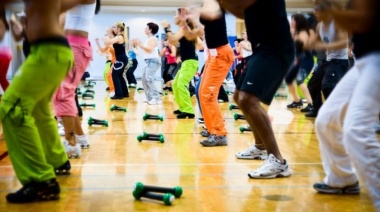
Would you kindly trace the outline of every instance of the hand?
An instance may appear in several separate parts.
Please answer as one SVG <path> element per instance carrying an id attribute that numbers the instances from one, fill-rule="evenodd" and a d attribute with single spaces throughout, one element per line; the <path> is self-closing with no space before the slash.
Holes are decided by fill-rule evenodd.
<path id="1" fill-rule="evenodd" d="M 162 27 L 165 28 L 170 28 L 170 23 L 167 21 L 165 20 L 161 22 Z"/>

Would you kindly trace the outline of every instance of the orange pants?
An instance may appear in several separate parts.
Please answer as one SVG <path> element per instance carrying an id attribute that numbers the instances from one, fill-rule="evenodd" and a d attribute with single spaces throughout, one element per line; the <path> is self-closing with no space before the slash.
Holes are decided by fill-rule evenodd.
<path id="1" fill-rule="evenodd" d="M 203 116 L 207 129 L 211 134 L 222 135 L 226 135 L 227 133 L 224 122 L 223 118 L 222 111 L 217 100 L 219 89 L 227 75 L 234 61 L 234 53 L 230 45 L 228 44 L 216 49 L 216 56 L 215 54 L 215 50 L 208 50 L 208 58 L 205 65 L 204 73 L 203 73 L 199 90 L 200 103 Z"/>

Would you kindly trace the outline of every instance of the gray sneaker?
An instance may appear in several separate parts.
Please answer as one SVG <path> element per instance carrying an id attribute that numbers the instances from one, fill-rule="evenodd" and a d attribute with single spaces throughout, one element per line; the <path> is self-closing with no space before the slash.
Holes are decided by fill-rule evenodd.
<path id="1" fill-rule="evenodd" d="M 318 191 L 319 193 L 330 194 L 358 194 L 360 193 L 360 189 L 359 184 L 358 182 L 355 183 L 351 185 L 348 185 L 344 187 L 340 187 L 340 188 L 330 186 L 324 183 L 316 183 L 313 185 L 314 189 Z"/>
<path id="2" fill-rule="evenodd" d="M 203 137 L 207 137 L 208 138 L 211 134 L 206 130 L 202 131 L 201 130 L 200 135 Z"/>
<path id="3" fill-rule="evenodd" d="M 218 136 L 214 134 L 208 137 L 207 140 L 204 140 L 200 142 L 203 146 L 209 147 L 218 146 L 227 146 L 228 144 L 226 135 Z"/>

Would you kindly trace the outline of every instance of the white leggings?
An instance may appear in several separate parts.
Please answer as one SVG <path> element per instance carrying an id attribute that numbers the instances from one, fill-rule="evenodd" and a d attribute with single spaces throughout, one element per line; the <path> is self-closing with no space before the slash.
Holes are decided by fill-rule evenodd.
<path id="1" fill-rule="evenodd" d="M 343 187 L 355 183 L 358 176 L 365 185 L 376 208 L 380 210 L 380 143 L 375 133 L 375 126 L 378 121 L 378 117 L 380 109 L 380 51 L 360 58 L 347 74 L 342 78 L 320 110 L 316 122 L 316 131 L 320 144 L 321 157 L 326 175 L 324 182 L 328 185 L 335 187 Z M 355 169 L 353 169 L 352 164 L 354 165 Z"/>

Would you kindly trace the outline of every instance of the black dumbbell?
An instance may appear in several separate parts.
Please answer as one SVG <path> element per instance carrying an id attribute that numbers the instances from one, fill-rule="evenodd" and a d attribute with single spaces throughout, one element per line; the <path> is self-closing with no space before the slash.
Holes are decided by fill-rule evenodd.
<path id="1" fill-rule="evenodd" d="M 137 87 L 137 89 L 135 90 L 140 91 L 145 89 L 138 87 Z"/>
<path id="2" fill-rule="evenodd" d="M 76 89 L 76 94 L 78 95 L 82 95 L 81 89 L 79 88 Z"/>
<path id="3" fill-rule="evenodd" d="M 169 94 L 165 92 L 159 92 L 160 95 L 165 96 Z"/>
<path id="4" fill-rule="evenodd" d="M 143 116 L 143 120 L 146 121 L 148 119 L 158 120 L 163 121 L 164 117 L 163 119 L 163 116 L 159 115 L 153 115 L 145 113 Z"/>
<path id="5" fill-rule="evenodd" d="M 95 104 L 88 104 L 84 102 L 79 104 L 81 107 L 94 107 L 97 105 Z"/>
<path id="6" fill-rule="evenodd" d="M 229 105 L 229 110 L 236 110 L 241 109 L 237 106 L 232 104 Z"/>
<path id="7" fill-rule="evenodd" d="M 116 105 L 112 105 L 110 108 L 110 111 L 114 111 L 114 110 L 118 111 L 122 111 L 127 112 L 127 109 L 125 107 L 121 107 Z"/>
<path id="8" fill-rule="evenodd" d="M 92 98 L 93 100 L 94 96 L 93 94 L 85 93 L 86 92 L 82 93 L 82 97 L 83 99 L 86 98 Z"/>
<path id="9" fill-rule="evenodd" d="M 87 84 L 82 87 L 89 88 L 93 88 L 95 86 L 91 84 Z"/>
<path id="10" fill-rule="evenodd" d="M 142 197 L 155 200 L 161 201 L 166 205 L 171 205 L 172 203 L 175 199 L 174 195 L 170 194 L 171 193 L 162 194 L 158 194 L 150 192 L 140 193 L 133 191 L 133 195 L 135 199 L 140 200 Z"/>
<path id="11" fill-rule="evenodd" d="M 275 96 L 275 98 L 287 98 L 287 95 L 285 94 L 278 94 L 278 92 Z"/>
<path id="12" fill-rule="evenodd" d="M 239 114 L 235 113 L 234 114 L 234 119 L 236 120 L 240 120 L 238 119 L 242 120 L 246 120 L 244 116 L 244 115 Z"/>
<path id="13" fill-rule="evenodd" d="M 142 140 L 159 141 L 160 143 L 164 143 L 165 140 L 163 135 L 161 134 L 148 134 L 144 132 L 142 134 L 137 136 L 137 139 L 140 143 Z"/>
<path id="14" fill-rule="evenodd" d="M 162 193 L 169 193 L 173 194 L 176 198 L 178 198 L 182 195 L 183 191 L 181 187 L 179 186 L 175 186 L 174 188 L 160 187 L 147 185 L 143 185 L 141 182 L 137 182 L 135 185 L 134 190 L 137 193 L 153 192 Z"/>
<path id="15" fill-rule="evenodd" d="M 96 125 L 102 125 L 108 127 L 108 121 L 104 120 L 95 119 L 91 117 L 89 117 L 88 124 L 89 126 Z"/>
<path id="16" fill-rule="evenodd" d="M 245 132 L 245 131 L 249 132 L 253 132 L 252 131 L 250 127 L 247 127 L 241 126 L 239 129 L 241 133 Z"/>
<path id="17" fill-rule="evenodd" d="M 95 94 L 95 91 L 94 90 L 86 89 L 84 93 L 90 93 Z"/>

